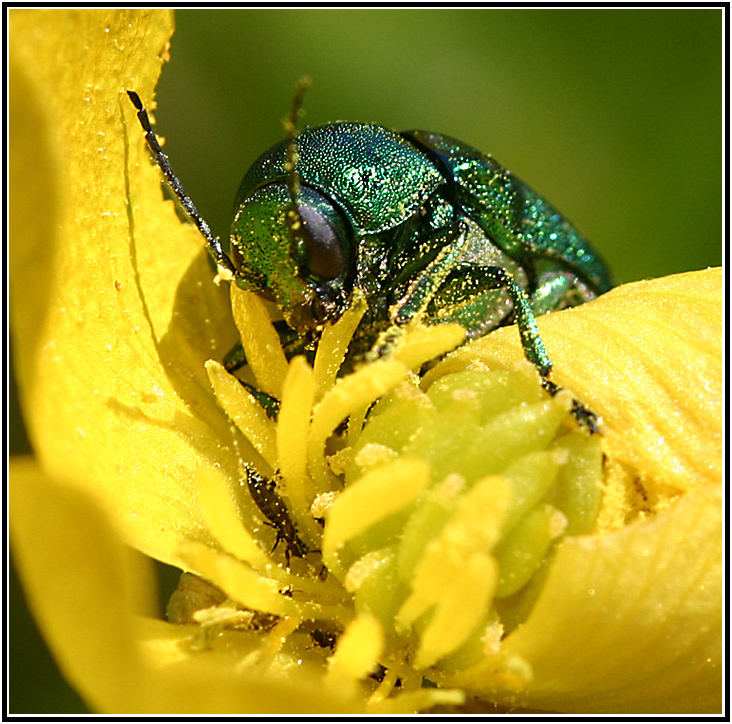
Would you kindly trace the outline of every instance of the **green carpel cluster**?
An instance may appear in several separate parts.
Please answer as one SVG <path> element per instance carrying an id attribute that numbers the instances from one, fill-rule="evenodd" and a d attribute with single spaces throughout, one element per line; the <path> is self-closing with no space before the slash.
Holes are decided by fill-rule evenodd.
<path id="1" fill-rule="evenodd" d="M 357 612 L 374 614 L 381 622 L 393 648 L 405 652 L 416 669 L 436 666 L 451 672 L 476 662 L 496 642 L 525 618 L 538 591 L 554 546 L 565 536 L 591 532 L 600 507 L 602 491 L 602 455 L 598 439 L 576 428 L 569 415 L 570 395 L 547 396 L 531 377 L 518 372 L 492 371 L 482 367 L 446 374 L 424 391 L 408 382 L 377 402 L 345 465 L 345 496 L 370 500 L 369 525 L 365 530 L 347 520 L 363 512 L 363 506 L 335 505 L 326 518 L 325 540 L 331 532 L 352 529 L 352 535 L 338 533 L 330 568 L 353 594 Z M 369 490 L 381 492 L 369 499 Z M 390 488 L 385 475 L 395 480 Z"/>

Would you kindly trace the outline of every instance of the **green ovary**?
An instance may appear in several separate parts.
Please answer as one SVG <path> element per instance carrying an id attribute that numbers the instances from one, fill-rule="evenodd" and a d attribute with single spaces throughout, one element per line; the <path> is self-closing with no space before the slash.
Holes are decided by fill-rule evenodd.
<path id="1" fill-rule="evenodd" d="M 384 507 L 384 516 L 372 515 L 373 524 L 339 543 L 336 556 L 346 587 L 353 592 L 357 611 L 371 613 L 380 619 L 393 649 L 406 650 L 415 668 L 454 671 L 470 666 L 527 616 L 542 582 L 555 545 L 565 536 L 591 532 L 600 507 L 602 492 L 602 455 L 598 438 L 576 430 L 568 413 L 569 396 L 548 397 L 534 380 L 522 374 L 480 368 L 451 373 L 437 380 L 425 392 L 408 383 L 384 398 L 374 407 L 352 450 L 345 472 L 346 488 L 373 485 L 381 468 L 387 476 L 397 459 L 427 462 L 430 472 L 428 484 L 397 507 L 375 498 L 371 505 Z M 356 513 L 333 510 L 325 525 L 346 529 L 349 521 L 336 518 Z"/>

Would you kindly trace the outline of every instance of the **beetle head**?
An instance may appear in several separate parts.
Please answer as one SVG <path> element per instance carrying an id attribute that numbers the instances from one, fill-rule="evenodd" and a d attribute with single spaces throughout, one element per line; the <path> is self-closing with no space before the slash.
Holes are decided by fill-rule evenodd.
<path id="1" fill-rule="evenodd" d="M 345 306 L 349 261 L 349 241 L 346 224 L 340 211 L 321 193 L 305 185 L 300 186 L 297 198 L 297 214 L 293 215 L 291 195 L 286 182 L 277 181 L 262 186 L 241 201 L 232 224 L 230 241 L 233 262 L 237 270 L 236 283 L 242 288 L 256 293 L 276 303 L 288 324 L 300 333 L 307 332 L 340 315 Z"/>

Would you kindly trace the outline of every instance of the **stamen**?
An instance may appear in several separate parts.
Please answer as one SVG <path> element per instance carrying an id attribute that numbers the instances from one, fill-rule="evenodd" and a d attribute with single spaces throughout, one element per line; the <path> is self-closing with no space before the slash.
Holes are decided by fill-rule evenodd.
<path id="1" fill-rule="evenodd" d="M 257 450 L 268 464 L 270 468 L 269 475 L 277 469 L 276 431 L 273 424 L 257 401 L 222 365 L 210 359 L 205 365 L 213 389 L 219 403 L 231 419 Z"/>
<path id="2" fill-rule="evenodd" d="M 282 386 L 288 367 L 279 337 L 271 322 L 271 318 L 263 301 L 255 294 L 241 290 L 235 285 L 230 285 L 232 312 L 246 356 L 247 363 L 255 377 L 258 389 L 279 400 L 282 396 Z"/>
<path id="3" fill-rule="evenodd" d="M 196 477 L 198 488 L 198 503 L 209 530 L 228 552 L 243 561 L 260 570 L 265 570 L 270 559 L 243 525 L 238 515 L 223 475 L 207 468 L 201 468 Z"/>

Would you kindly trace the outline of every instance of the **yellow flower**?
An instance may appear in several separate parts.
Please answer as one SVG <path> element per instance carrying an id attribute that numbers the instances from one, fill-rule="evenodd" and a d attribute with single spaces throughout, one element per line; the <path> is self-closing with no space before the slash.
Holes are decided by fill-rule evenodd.
<path id="1" fill-rule="evenodd" d="M 515 328 L 506 328 L 450 354 L 419 381 L 409 370 L 459 344 L 462 332 L 450 326 L 413 329 L 395 355 L 336 380 L 338 365 L 361 310 L 358 303 L 324 334 L 312 369 L 301 359 L 285 360 L 263 303 L 249 295 L 216 286 L 198 235 L 163 198 L 125 90 L 134 88 L 149 105 L 172 30 L 171 14 L 159 11 L 11 11 L 11 264 L 13 292 L 25 294 L 11 309 L 20 386 L 37 461 L 16 461 L 11 472 L 12 540 L 32 607 L 64 673 L 95 710 L 106 712 L 408 712 L 478 700 L 477 706 L 576 712 L 715 712 L 721 710 L 721 494 L 722 430 L 721 271 L 711 270 L 621 287 L 593 303 L 540 319 L 540 329 L 554 360 L 556 380 L 603 417 L 603 436 L 587 440 L 566 421 L 567 394 L 545 401 L 525 369 Z M 438 476 L 433 448 L 413 443 L 435 422 L 439 396 L 466 412 L 486 403 L 474 386 L 491 375 L 525 402 L 521 425 L 553 425 L 542 440 L 519 426 L 509 428 L 533 446 L 508 462 L 541 455 L 554 488 L 527 503 L 518 525 L 516 471 Z M 153 617 L 148 568 L 128 547 L 206 578 L 186 578 L 169 609 L 177 625 Z M 257 388 L 282 399 L 276 425 L 218 362 L 241 334 Z M 249 493 L 248 469 L 276 480 L 276 496 L 264 481 L 253 491 L 271 505 L 284 504 L 297 532 L 272 552 L 275 535 Z M 599 445 L 606 459 L 601 492 L 589 472 L 583 494 L 568 495 L 559 468 L 600 468 Z M 378 422 L 389 419 L 404 433 L 400 444 L 384 444 Z M 468 457 L 460 441 L 451 456 Z"/>

